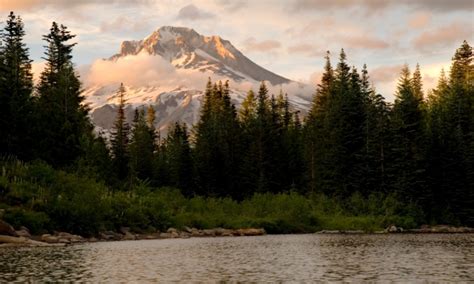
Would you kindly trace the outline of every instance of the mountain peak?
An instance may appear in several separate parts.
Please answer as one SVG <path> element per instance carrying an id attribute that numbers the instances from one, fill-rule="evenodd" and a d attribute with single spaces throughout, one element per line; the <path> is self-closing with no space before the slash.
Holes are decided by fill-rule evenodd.
<path id="1" fill-rule="evenodd" d="M 143 52 L 150 55 L 162 57 L 177 68 L 186 69 L 193 69 L 203 72 L 209 72 L 230 78 L 236 81 L 261 81 L 265 80 L 275 85 L 290 82 L 290 80 L 273 73 L 259 66 L 253 62 L 244 55 L 228 41 L 217 35 L 205 36 L 198 33 L 193 29 L 185 27 L 166 26 L 162 26 L 142 40 L 136 41 L 123 41 L 120 47 L 120 52 L 109 59 L 116 60 L 122 57 L 136 55 Z"/>

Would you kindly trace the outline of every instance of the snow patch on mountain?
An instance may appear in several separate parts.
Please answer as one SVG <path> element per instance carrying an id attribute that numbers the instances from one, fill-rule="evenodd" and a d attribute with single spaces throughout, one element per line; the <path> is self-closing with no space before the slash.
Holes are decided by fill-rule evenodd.
<path id="1" fill-rule="evenodd" d="M 288 93 L 292 108 L 304 114 L 310 108 L 312 87 L 291 81 L 259 66 L 246 57 L 228 41 L 216 36 L 202 36 L 192 29 L 166 26 L 158 29 L 143 40 L 135 41 L 125 41 L 121 44 L 119 53 L 106 60 L 97 60 L 83 76 L 86 85 L 85 100 L 91 110 L 91 117 L 97 129 L 107 131 L 112 128 L 118 102 L 116 91 L 122 81 L 126 87 L 126 116 L 130 123 L 135 109 L 151 106 L 156 110 L 156 127 L 163 132 L 176 121 L 184 122 L 191 126 L 198 122 L 203 93 L 208 78 L 214 80 L 230 80 L 232 102 L 239 107 L 249 89 L 257 90 L 261 81 L 266 81 L 271 94 L 276 94 L 282 89 Z"/>

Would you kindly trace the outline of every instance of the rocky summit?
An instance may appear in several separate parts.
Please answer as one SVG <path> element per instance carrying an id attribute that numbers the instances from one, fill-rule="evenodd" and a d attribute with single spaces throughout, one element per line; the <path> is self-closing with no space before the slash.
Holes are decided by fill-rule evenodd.
<path id="1" fill-rule="evenodd" d="M 303 86 L 299 84 L 265 69 L 252 61 L 240 52 L 230 41 L 223 39 L 219 36 L 204 36 L 189 28 L 165 26 L 158 29 L 142 40 L 124 41 L 121 45 L 118 53 L 104 60 L 108 62 L 118 62 L 140 56 L 144 56 L 148 60 L 159 59 L 169 63 L 171 70 L 176 70 L 175 77 L 188 77 L 197 75 L 203 78 L 202 83 L 190 85 L 181 80 L 176 80 L 176 84 L 164 84 L 160 81 L 143 83 L 132 85 L 126 85 L 126 117 L 131 122 L 135 108 L 152 105 L 156 112 L 155 127 L 165 134 L 169 125 L 177 121 L 184 122 L 191 126 L 197 122 L 203 93 L 207 76 L 216 79 L 231 80 L 231 97 L 234 104 L 239 106 L 251 86 L 258 86 L 260 81 L 265 81 L 270 85 L 285 89 L 285 84 L 293 84 L 300 87 L 302 92 L 290 93 L 289 98 L 291 107 L 304 113 L 309 109 L 311 103 L 309 97 L 303 94 Z M 106 133 L 111 129 L 115 119 L 117 100 L 115 95 L 120 82 L 115 82 L 103 85 L 90 85 L 84 90 L 85 101 L 91 109 L 91 117 L 98 130 Z M 131 76 L 140 76 L 140 74 L 131 74 Z"/>

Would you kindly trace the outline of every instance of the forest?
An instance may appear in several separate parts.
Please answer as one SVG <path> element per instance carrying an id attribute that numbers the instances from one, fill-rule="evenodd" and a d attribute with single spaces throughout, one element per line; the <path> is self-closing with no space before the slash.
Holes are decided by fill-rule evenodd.
<path id="1" fill-rule="evenodd" d="M 151 106 L 137 109 L 132 125 L 125 119 L 126 87 L 122 84 L 117 91 L 119 102 L 114 127 L 109 139 L 95 133 L 82 94 L 82 85 L 73 63 L 74 35 L 65 26 L 53 22 L 49 33 L 44 36 L 46 66 L 35 85 L 22 19 L 12 12 L 7 18 L 0 41 L 0 217 L 15 226 L 25 225 L 35 233 L 59 230 L 94 236 L 98 231 L 128 226 L 136 231 L 163 230 L 169 227 L 227 228 L 262 227 L 271 233 L 313 232 L 322 229 L 359 229 L 374 231 L 392 224 L 412 228 L 425 224 L 474 225 L 474 69 L 472 48 L 465 40 L 454 53 L 450 69 L 441 73 L 436 88 L 425 92 L 419 64 L 412 72 L 407 65 L 401 70 L 393 104 L 386 101 L 371 84 L 367 65 L 358 70 L 349 64 L 343 48 L 334 64 L 328 51 L 321 82 L 316 86 L 312 105 L 307 115 L 294 111 L 283 89 L 279 94 L 270 94 L 264 81 L 255 92 L 251 89 L 239 109 L 231 102 L 229 82 L 203 82 L 204 92 L 199 122 L 194 127 L 176 122 L 163 138 L 153 126 L 158 114 Z"/>

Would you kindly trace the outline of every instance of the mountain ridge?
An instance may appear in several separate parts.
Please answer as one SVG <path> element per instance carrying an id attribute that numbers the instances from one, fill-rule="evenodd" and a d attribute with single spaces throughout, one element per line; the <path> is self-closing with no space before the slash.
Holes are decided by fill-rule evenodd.
<path id="1" fill-rule="evenodd" d="M 139 85 L 126 85 L 127 119 L 131 122 L 133 115 L 134 109 L 151 105 L 156 111 L 155 127 L 165 134 L 168 127 L 178 120 L 191 126 L 198 122 L 206 76 L 234 81 L 231 85 L 231 100 L 238 107 L 244 99 L 248 90 L 252 86 L 257 86 L 262 81 L 267 81 L 269 85 L 281 88 L 285 85 L 294 83 L 300 89 L 302 85 L 267 70 L 253 62 L 244 55 L 228 41 L 218 36 L 204 36 L 189 28 L 165 26 L 154 31 L 144 39 L 135 41 L 123 41 L 120 46 L 120 52 L 103 61 L 113 64 L 106 65 L 112 69 L 114 64 L 120 64 L 139 57 L 150 63 L 149 69 L 154 64 L 165 64 L 168 71 L 173 69 L 177 72 L 173 76 L 180 76 L 189 80 L 176 80 L 173 86 L 164 82 L 143 79 Z M 103 85 L 90 85 L 84 92 L 85 102 L 91 108 L 91 118 L 97 129 L 106 132 L 111 129 L 116 115 L 116 90 L 121 82 L 116 82 Z M 295 92 L 289 96 L 290 106 L 304 114 L 310 107 L 310 99 Z M 196 88 L 196 83 L 191 84 L 190 78 L 202 80 L 202 88 Z M 136 64 L 143 64 L 142 60 Z M 154 58 L 161 59 L 156 62 Z"/>
<path id="2" fill-rule="evenodd" d="M 196 69 L 202 72 L 210 71 L 216 74 L 229 77 L 237 81 L 242 81 L 250 79 L 257 81 L 267 81 L 274 85 L 278 85 L 292 82 L 290 80 L 274 73 L 258 65 L 244 55 L 227 40 L 215 35 L 211 36 L 205 36 L 198 33 L 193 29 L 184 27 L 163 26 L 153 32 L 143 40 L 123 41 L 120 47 L 120 52 L 109 58 L 109 60 L 117 60 L 120 58 L 131 55 L 137 55 L 142 52 L 152 55 L 158 55 L 169 61 L 175 68 L 192 69 Z"/>

